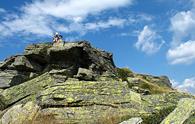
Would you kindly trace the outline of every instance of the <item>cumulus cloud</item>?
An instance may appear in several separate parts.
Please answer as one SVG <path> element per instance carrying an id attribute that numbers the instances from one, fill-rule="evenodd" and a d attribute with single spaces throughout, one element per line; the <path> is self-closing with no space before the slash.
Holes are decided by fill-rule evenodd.
<path id="1" fill-rule="evenodd" d="M 189 78 L 185 79 L 182 83 L 180 83 L 176 81 L 172 80 L 171 81 L 174 87 L 179 90 L 184 92 L 188 92 L 195 95 L 195 77 L 191 77 L 193 78 Z"/>
<path id="2" fill-rule="evenodd" d="M 172 44 L 173 46 L 177 46 L 180 43 L 186 38 L 194 39 L 195 37 L 194 38 L 195 24 L 195 15 L 194 13 L 195 11 L 191 10 L 189 11 L 183 11 L 178 13 L 174 16 L 171 19 L 171 29 L 173 32 L 173 39 Z"/>
<path id="3" fill-rule="evenodd" d="M 186 0 L 188 1 L 181 0 L 180 2 L 178 1 L 179 3 L 184 4 L 189 4 L 191 5 L 189 9 L 185 11 L 180 11 L 175 14 L 175 15 L 170 18 L 170 22 L 171 22 L 170 28 L 173 33 L 172 44 L 173 47 L 178 45 L 182 42 L 185 42 L 187 38 L 187 42 L 189 40 L 195 40 L 195 37 L 193 33 L 195 30 L 195 0 Z"/>
<path id="4" fill-rule="evenodd" d="M 120 21 L 122 20 L 110 19 L 98 22 L 84 22 L 84 20 L 86 20 L 88 16 L 93 15 L 97 15 L 104 11 L 112 9 L 116 9 L 120 7 L 126 6 L 132 4 L 133 0 L 93 0 L 93 3 L 89 0 L 36 0 L 31 3 L 25 4 L 25 5 L 21 7 L 19 15 L 18 13 L 13 15 L 7 15 L 6 20 L 0 22 L 1 28 L 0 32 L 5 31 L 5 32 L 9 32 L 9 35 L 15 34 L 15 33 L 29 35 L 27 34 L 46 35 L 51 35 L 53 32 L 58 31 L 63 31 L 66 33 L 68 33 L 72 31 L 81 33 L 82 32 L 91 29 L 91 30 L 96 28 L 94 27 L 100 28 L 98 29 L 104 28 L 108 28 L 112 26 L 121 26 L 123 22 Z M 7 33 L 4 33 L 4 35 L 8 35 Z M 107 23 L 104 25 L 104 21 Z"/>
<path id="5" fill-rule="evenodd" d="M 195 28 L 195 0 L 188 1 L 192 3 L 192 8 L 187 11 L 182 11 L 177 13 L 170 19 L 171 23 L 170 28 L 173 33 L 171 45 L 171 47 L 168 51 L 167 54 L 168 61 L 171 63 L 169 64 L 190 64 L 195 62 L 195 34 L 194 36 Z"/>
<path id="6" fill-rule="evenodd" d="M 195 61 L 195 41 L 188 41 L 184 43 L 182 43 L 177 47 L 173 48 L 169 50 L 168 49 L 167 57 L 170 63 L 173 64 L 190 64 Z"/>
<path id="7" fill-rule="evenodd" d="M 149 27 L 149 26 L 146 25 L 140 33 L 139 31 L 138 40 L 135 45 L 135 46 L 138 50 L 142 50 L 141 51 L 146 53 L 147 54 L 153 54 L 159 51 L 162 46 L 165 42 L 159 34 L 157 34 L 157 32 Z"/>
<path id="8" fill-rule="evenodd" d="M 126 5 L 131 3 L 133 1 L 131 0 L 95 0 L 92 2 L 89 0 L 47 0 L 39 1 L 41 0 L 36 0 L 34 3 L 26 5 L 23 9 L 26 13 L 31 13 L 37 15 L 43 14 L 66 19 L 69 18 L 77 21 L 82 19 L 83 18 L 84 18 L 90 14 L 94 14 L 100 12 L 104 10 L 116 8 L 123 6 L 127 6 Z"/>

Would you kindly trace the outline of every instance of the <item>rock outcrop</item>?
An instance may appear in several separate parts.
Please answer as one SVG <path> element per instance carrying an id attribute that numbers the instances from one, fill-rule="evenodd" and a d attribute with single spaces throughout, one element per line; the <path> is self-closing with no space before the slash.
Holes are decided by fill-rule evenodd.
<path id="1" fill-rule="evenodd" d="M 53 46 L 50 43 L 46 44 L 36 44 L 28 46 L 25 50 L 24 55 L 19 55 L 13 56 L 5 60 L 0 66 L 0 88 L 6 88 L 12 86 L 17 85 L 38 75 L 45 73 L 43 72 L 48 72 L 53 69 L 59 70 L 66 69 L 67 75 L 65 76 L 78 78 L 82 80 L 95 80 L 98 76 L 102 75 L 106 72 L 115 73 L 115 66 L 113 62 L 112 55 L 113 54 L 93 48 L 88 42 L 77 42 L 73 43 L 67 43 L 62 46 Z"/>
<path id="2" fill-rule="evenodd" d="M 92 47 L 88 42 L 75 42 L 52 46 L 50 43 L 34 44 L 27 47 L 23 55 L 19 55 L 13 56 L 5 60 L 0 66 L 0 124 L 62 124 L 119 124 L 130 123 L 155 124 L 164 123 L 172 115 L 171 112 L 177 111 L 182 102 L 180 102 L 177 108 L 178 101 L 184 98 L 187 98 L 193 101 L 195 97 L 185 93 L 178 92 L 171 87 L 171 84 L 168 78 L 164 76 L 158 77 L 149 75 L 137 74 L 132 72 L 127 69 L 122 69 L 116 68 L 113 61 L 112 54 Z M 186 122 L 193 122 L 194 114 L 189 114 L 188 119 L 182 119 Z M 186 112 L 190 109 L 185 108 Z"/>

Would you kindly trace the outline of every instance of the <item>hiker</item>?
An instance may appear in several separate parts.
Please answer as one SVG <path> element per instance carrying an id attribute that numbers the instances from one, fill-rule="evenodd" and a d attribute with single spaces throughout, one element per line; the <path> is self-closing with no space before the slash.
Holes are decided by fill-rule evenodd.
<path id="1" fill-rule="evenodd" d="M 63 41 L 62 38 L 63 38 L 62 35 L 61 35 L 57 32 L 56 32 L 53 39 L 53 43 L 59 43 Z"/>

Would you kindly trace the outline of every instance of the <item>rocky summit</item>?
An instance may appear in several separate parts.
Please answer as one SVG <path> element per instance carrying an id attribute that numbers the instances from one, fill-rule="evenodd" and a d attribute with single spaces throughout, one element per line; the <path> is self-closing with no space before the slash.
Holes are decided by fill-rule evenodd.
<path id="1" fill-rule="evenodd" d="M 126 68 L 117 68 L 114 63 L 112 54 L 108 52 L 92 47 L 89 42 L 83 41 L 77 42 L 67 42 L 60 45 L 49 43 L 34 44 L 27 46 L 23 54 L 9 57 L 2 62 L 0 62 L 0 124 L 195 124 L 195 96 L 185 93 L 179 92 L 172 87 L 168 77 L 164 76 L 156 76 L 140 74 L 135 73 Z"/>
<path id="2" fill-rule="evenodd" d="M 114 75 L 115 67 L 111 54 L 107 52 L 92 48 L 88 42 L 78 42 L 74 43 L 67 43 L 62 46 L 54 46 L 50 43 L 40 44 L 34 44 L 27 47 L 23 55 L 19 55 L 13 56 L 5 60 L 0 66 L 1 71 L 0 73 L 1 79 L 0 88 L 8 88 L 20 84 L 41 74 L 48 72 L 51 74 L 61 74 L 64 76 L 63 79 L 70 77 L 75 78 L 82 80 L 96 80 L 95 78 L 105 73 L 113 73 Z"/>

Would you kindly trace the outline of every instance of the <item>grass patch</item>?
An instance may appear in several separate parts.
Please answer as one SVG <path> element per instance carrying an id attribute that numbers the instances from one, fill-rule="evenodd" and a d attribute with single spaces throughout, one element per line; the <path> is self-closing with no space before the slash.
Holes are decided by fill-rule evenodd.
<path id="1" fill-rule="evenodd" d="M 165 87 L 159 86 L 149 82 L 147 80 L 141 79 L 143 80 L 142 84 L 141 82 L 139 86 L 140 87 L 144 89 L 148 89 L 151 93 L 152 94 L 166 93 L 171 92 L 175 92 L 173 90 L 167 87 Z"/>
<path id="2" fill-rule="evenodd" d="M 127 81 L 127 78 L 133 76 L 133 73 L 130 69 L 126 68 L 117 68 L 117 74 L 118 78 L 122 79 L 122 81 Z"/>

